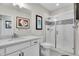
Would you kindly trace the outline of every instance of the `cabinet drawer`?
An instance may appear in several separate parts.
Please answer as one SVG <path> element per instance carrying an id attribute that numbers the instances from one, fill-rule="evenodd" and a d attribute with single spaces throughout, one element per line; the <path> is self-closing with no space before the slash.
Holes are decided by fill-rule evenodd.
<path id="1" fill-rule="evenodd" d="M 22 49 L 26 47 L 29 47 L 30 46 L 30 42 L 25 42 L 27 43 L 23 43 L 11 46 L 6 48 L 6 54 L 8 54 L 18 50 Z"/>
<path id="2" fill-rule="evenodd" d="M 0 56 L 4 56 L 5 52 L 4 54 L 4 49 L 0 49 Z"/>
<path id="3" fill-rule="evenodd" d="M 39 44 L 39 41 L 37 40 L 32 40 L 31 43 L 31 45 L 34 45 Z"/>

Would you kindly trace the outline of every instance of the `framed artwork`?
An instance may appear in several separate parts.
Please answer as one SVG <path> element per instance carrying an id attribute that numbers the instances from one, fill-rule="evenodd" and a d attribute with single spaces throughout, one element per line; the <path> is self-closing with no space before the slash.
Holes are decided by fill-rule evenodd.
<path id="1" fill-rule="evenodd" d="M 5 24 L 5 28 L 7 29 L 11 29 L 12 28 L 11 24 L 13 23 L 11 21 L 7 21 L 6 19 Z"/>
<path id="2" fill-rule="evenodd" d="M 36 30 L 42 30 L 42 16 L 36 15 Z"/>
<path id="3" fill-rule="evenodd" d="M 16 28 L 20 28 L 25 29 L 30 28 L 30 19 L 21 17 L 19 17 L 17 15 L 16 20 Z"/>

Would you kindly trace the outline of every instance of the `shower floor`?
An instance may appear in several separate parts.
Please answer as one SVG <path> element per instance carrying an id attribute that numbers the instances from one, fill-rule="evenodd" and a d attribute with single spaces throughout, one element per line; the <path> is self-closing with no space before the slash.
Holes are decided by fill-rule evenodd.
<path id="1" fill-rule="evenodd" d="M 73 56 L 73 53 L 68 52 L 61 50 L 57 50 L 51 49 L 50 52 L 50 56 Z"/>
<path id="2" fill-rule="evenodd" d="M 73 53 L 68 52 L 63 50 L 61 50 L 57 48 L 50 48 L 48 55 L 51 56 L 73 56 Z M 45 48 L 41 48 L 41 56 L 46 56 L 46 51 L 45 53 L 46 49 Z"/>

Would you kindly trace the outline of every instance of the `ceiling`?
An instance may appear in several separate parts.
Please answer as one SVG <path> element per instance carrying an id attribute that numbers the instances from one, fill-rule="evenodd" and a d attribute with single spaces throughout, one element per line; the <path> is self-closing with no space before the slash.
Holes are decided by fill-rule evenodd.
<path id="1" fill-rule="evenodd" d="M 58 3 L 59 4 L 59 6 L 56 5 L 57 3 L 27 3 L 25 4 L 25 8 L 29 9 L 30 10 L 31 7 L 41 7 L 49 11 L 49 12 L 52 12 L 56 10 L 58 10 L 62 8 L 70 7 L 69 8 L 73 6 L 73 3 Z M 2 3 L 3 5 L 9 5 L 10 6 L 9 4 L 6 4 L 6 3 L 4 4 Z M 32 6 L 30 7 L 30 6 Z M 1 3 L 0 3 L 1 4 Z M 20 4 L 21 5 L 21 4 Z M 21 9 L 22 9 L 22 8 Z M 24 9 L 23 9 L 24 10 Z"/>
<path id="2" fill-rule="evenodd" d="M 65 7 L 70 6 L 73 4 L 71 3 L 59 3 L 58 7 L 56 4 L 58 3 L 40 3 L 40 5 L 41 5 L 48 10 L 51 11 L 57 10 L 57 9 Z"/>

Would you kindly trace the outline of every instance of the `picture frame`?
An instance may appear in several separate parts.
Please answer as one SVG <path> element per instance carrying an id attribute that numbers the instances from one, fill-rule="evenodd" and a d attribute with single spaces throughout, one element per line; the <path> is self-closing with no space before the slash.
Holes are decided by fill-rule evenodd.
<path id="1" fill-rule="evenodd" d="M 42 16 L 38 15 L 36 15 L 36 30 L 42 30 Z"/>
<path id="2" fill-rule="evenodd" d="M 5 23 L 5 28 L 7 29 L 11 29 L 12 27 L 11 23 L 12 25 L 12 21 L 10 21 L 6 20 Z"/>
<path id="3" fill-rule="evenodd" d="M 30 27 L 30 19 L 22 17 L 17 16 L 16 19 L 16 28 L 23 29 L 29 29 Z"/>

